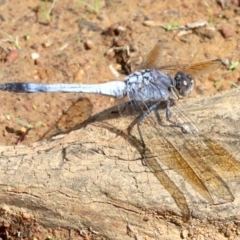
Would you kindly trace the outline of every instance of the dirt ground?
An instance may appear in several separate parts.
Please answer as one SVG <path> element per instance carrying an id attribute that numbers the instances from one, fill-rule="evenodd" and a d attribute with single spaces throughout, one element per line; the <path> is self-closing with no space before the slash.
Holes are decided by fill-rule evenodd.
<path id="1" fill-rule="evenodd" d="M 94 1 L 86 1 L 89 5 L 77 0 L 59 1 L 21 0 L 0 0 L 0 82 L 78 83 L 99 83 L 117 79 L 122 79 L 134 69 L 140 62 L 142 58 L 160 38 L 164 42 L 165 48 L 162 58 L 162 64 L 187 63 L 193 63 L 218 58 L 224 58 L 225 65 L 217 71 L 197 80 L 197 86 L 191 96 L 203 95 L 207 96 L 216 92 L 236 87 L 240 84 L 240 74 L 238 66 L 240 50 L 240 3 L 236 0 L 182 0 L 178 1 L 168 0 L 111 0 L 100 0 L 98 8 L 94 6 Z M 72 127 L 94 114 L 115 104 L 115 99 L 87 94 L 39 93 L 34 94 L 1 92 L 0 97 L 1 104 L 0 117 L 0 145 L 6 145 L 25 144 L 35 142 Z M 57 229 L 44 229 L 33 222 L 29 223 L 23 215 L 19 215 L 14 224 L 4 226 L 0 230 L 2 239 L 86 239 L 80 233 L 70 234 L 71 230 Z M 194 236 L 182 236 L 187 239 L 216 239 L 214 238 L 205 238 L 203 233 L 202 238 Z M 227 235 L 223 233 L 223 239 L 238 239 Z M 212 232 L 217 231 L 213 226 Z"/>

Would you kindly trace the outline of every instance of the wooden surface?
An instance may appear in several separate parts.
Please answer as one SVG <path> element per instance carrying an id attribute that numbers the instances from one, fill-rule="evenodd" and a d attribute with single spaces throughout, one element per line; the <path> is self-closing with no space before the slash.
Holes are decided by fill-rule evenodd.
<path id="1" fill-rule="evenodd" d="M 0 199 L 3 206 L 21 210 L 33 215 L 43 225 L 49 227 L 59 226 L 80 229 L 85 229 L 90 227 L 101 235 L 109 239 L 128 239 L 148 236 L 149 239 L 168 239 L 169 228 L 175 240 L 180 238 L 179 231 L 177 225 L 168 226 L 167 221 L 178 221 L 184 223 L 188 219 L 210 219 L 224 222 L 236 218 L 240 213 L 240 118 L 240 88 L 202 99 L 188 99 L 184 102 L 178 104 L 178 110 L 184 110 L 196 124 L 199 130 L 197 137 L 202 138 L 202 134 L 206 136 L 204 140 L 213 150 L 206 150 L 205 146 L 191 150 L 193 154 L 199 151 L 210 151 L 206 154 L 199 153 L 194 160 L 188 161 L 191 157 L 186 150 L 196 141 L 196 137 L 191 141 L 192 134 L 184 133 L 179 129 L 167 127 L 150 127 L 149 120 L 141 126 L 143 130 L 144 139 L 148 147 L 145 159 L 146 167 L 142 163 L 142 146 L 135 126 L 129 137 L 126 130 L 133 119 L 132 116 L 119 116 L 114 110 L 109 110 L 91 118 L 73 131 L 27 146 L 1 146 L 0 169 Z M 163 138 L 158 138 L 161 132 Z M 178 160 L 172 158 L 177 155 Z M 176 144 L 176 150 L 172 147 Z"/>

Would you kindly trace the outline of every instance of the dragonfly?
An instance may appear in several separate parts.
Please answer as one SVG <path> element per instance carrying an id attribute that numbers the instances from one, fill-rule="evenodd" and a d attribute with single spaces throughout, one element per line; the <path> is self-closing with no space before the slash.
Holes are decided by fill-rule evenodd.
<path id="1" fill-rule="evenodd" d="M 221 59 L 216 59 L 198 63 L 190 64 L 172 64 L 161 66 L 161 58 L 163 50 L 163 45 L 162 41 L 158 41 L 152 49 L 146 56 L 136 71 L 127 76 L 123 81 L 114 81 L 98 84 L 47 84 L 20 82 L 4 83 L 0 84 L 0 90 L 4 91 L 33 93 L 40 92 L 66 92 L 89 93 L 104 95 L 121 99 L 125 98 L 131 103 L 141 108 L 141 113 L 134 120 L 128 129 L 129 135 L 136 124 L 144 154 L 144 162 L 169 192 L 185 217 L 189 217 L 190 211 L 184 194 L 180 191 L 175 183 L 171 181 L 158 162 L 163 161 L 165 165 L 173 168 L 187 180 L 206 199 L 211 203 L 214 203 L 213 195 L 226 201 L 233 201 L 234 197 L 226 183 L 212 167 L 212 162 L 216 165 L 221 165 L 218 160 L 219 155 L 224 159 L 235 173 L 240 169 L 233 156 L 220 145 L 201 135 L 193 122 L 189 118 L 186 113 L 181 112 L 175 105 L 178 100 L 189 95 L 194 88 L 195 84 L 195 78 L 202 75 L 207 74 L 220 68 L 223 63 Z M 155 144 L 146 144 L 143 133 L 147 133 L 155 132 L 159 137 L 155 140 Z M 171 127 L 162 126 L 162 118 L 158 112 L 164 103 L 167 122 L 171 123 Z M 158 153 L 157 157 L 148 157 L 148 151 Z M 175 126 L 182 131 L 175 131 Z M 140 126 L 144 124 L 144 131 Z"/>
<path id="2" fill-rule="evenodd" d="M 160 65 L 161 57 L 163 50 L 163 43 L 159 40 L 157 43 L 145 58 L 141 65 L 137 68 L 140 71 L 136 71 L 126 77 L 124 81 L 115 81 L 99 84 L 50 84 L 28 83 L 23 83 L 17 82 L 0 84 L 0 90 L 14 92 L 26 92 L 30 93 L 43 92 L 62 92 L 93 93 L 118 98 L 126 98 L 133 101 L 138 105 L 140 103 L 145 105 L 147 109 L 137 123 L 139 133 L 143 147 L 146 148 L 140 127 L 141 124 L 148 115 L 155 109 L 157 109 L 162 102 L 166 102 L 166 116 L 168 121 L 179 127 L 184 131 L 192 131 L 187 129 L 181 124 L 175 123 L 170 120 L 171 113 L 170 108 L 173 101 L 178 99 L 182 96 L 188 96 L 194 87 L 194 77 L 212 72 L 222 65 L 222 60 L 218 59 L 190 65 L 188 64 L 169 65 L 163 66 Z M 179 69 L 173 78 L 169 73 L 169 72 L 177 70 L 175 69 Z M 167 73 L 166 73 L 161 70 L 167 70 Z"/>

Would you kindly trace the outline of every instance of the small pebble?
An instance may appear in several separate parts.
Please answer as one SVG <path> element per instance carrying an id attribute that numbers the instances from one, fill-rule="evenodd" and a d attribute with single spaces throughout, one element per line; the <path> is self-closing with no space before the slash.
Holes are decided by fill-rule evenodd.
<path id="1" fill-rule="evenodd" d="M 6 57 L 6 62 L 10 63 L 16 61 L 16 60 L 19 56 L 19 51 L 16 49 L 14 49 L 10 51 Z"/>
<path id="2" fill-rule="evenodd" d="M 197 21 L 192 23 L 187 23 L 186 26 L 188 29 L 192 29 L 202 27 L 207 25 L 208 24 L 207 21 L 203 21 L 205 20 L 201 21 Z"/>
<path id="3" fill-rule="evenodd" d="M 125 32 L 126 31 L 126 27 L 122 26 L 118 26 L 117 29 L 119 32 Z"/>
<path id="4" fill-rule="evenodd" d="M 158 27 L 156 26 L 162 27 L 163 26 L 161 22 L 149 20 L 147 20 L 143 22 L 144 27 L 145 26 L 152 27 Z"/>
<path id="5" fill-rule="evenodd" d="M 222 60 L 221 58 L 222 62 L 225 66 L 229 66 L 230 64 L 230 60 L 227 58 L 222 58 Z"/>
<path id="6" fill-rule="evenodd" d="M 225 25 L 227 26 L 223 26 L 220 30 L 221 33 L 224 38 L 227 39 L 233 37 L 234 33 L 234 28 L 232 26 L 228 25 L 229 26 Z"/>
<path id="7" fill-rule="evenodd" d="M 189 231 L 185 229 L 186 230 L 182 230 L 181 235 L 181 236 L 183 239 L 187 239 L 189 232 Z"/>
<path id="8" fill-rule="evenodd" d="M 52 45 L 53 41 L 51 40 L 49 40 L 45 42 L 41 45 L 45 48 L 50 47 Z"/>
<path id="9" fill-rule="evenodd" d="M 4 115 L 2 114 L 0 114 L 0 122 L 1 124 L 5 122 L 5 120 L 6 120 Z"/>
<path id="10" fill-rule="evenodd" d="M 44 65 L 42 61 L 38 59 L 36 59 L 35 61 L 34 59 L 34 64 L 38 66 L 43 67 Z"/>
<path id="11" fill-rule="evenodd" d="M 86 77 L 84 70 L 81 69 L 79 70 L 78 71 L 74 73 L 73 78 L 73 82 L 76 83 L 83 82 L 83 81 Z"/>
<path id="12" fill-rule="evenodd" d="M 117 68 L 115 68 L 111 65 L 109 65 L 109 68 L 112 73 L 114 77 L 118 78 L 119 77 L 119 73 L 118 72 L 116 69 Z"/>
<path id="13" fill-rule="evenodd" d="M 40 56 L 38 53 L 34 52 L 35 53 L 31 53 L 31 58 L 34 60 L 38 59 Z"/>
<path id="14" fill-rule="evenodd" d="M 106 56 L 110 57 L 108 58 L 111 59 L 115 56 L 115 52 L 113 48 L 111 48 L 106 52 Z"/>
<path id="15" fill-rule="evenodd" d="M 91 40 L 87 40 L 84 45 L 87 50 L 89 50 L 93 48 L 94 46 L 93 42 Z"/>
<path id="16" fill-rule="evenodd" d="M 192 30 L 183 30 L 179 32 L 178 35 L 179 37 L 184 36 L 188 34 L 191 34 L 192 32 Z"/>
<path id="17" fill-rule="evenodd" d="M 31 215 L 27 213 L 23 213 L 22 216 L 24 219 L 29 220 L 33 217 Z M 23 130 L 23 132 L 24 132 L 24 131 Z"/>

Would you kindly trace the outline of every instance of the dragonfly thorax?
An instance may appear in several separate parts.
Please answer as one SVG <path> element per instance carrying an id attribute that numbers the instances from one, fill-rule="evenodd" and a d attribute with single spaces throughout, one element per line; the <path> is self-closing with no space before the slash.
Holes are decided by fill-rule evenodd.
<path id="1" fill-rule="evenodd" d="M 177 73 L 174 78 L 175 86 L 176 90 L 178 91 L 179 95 L 185 96 L 189 94 L 193 90 L 194 86 L 194 79 L 190 76 L 183 72 L 177 72 Z"/>

